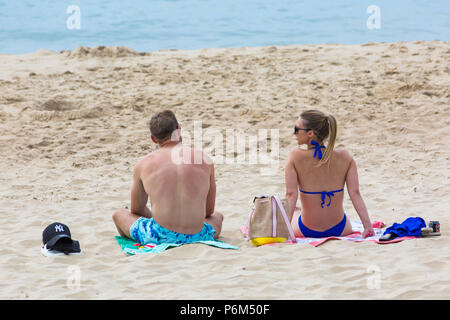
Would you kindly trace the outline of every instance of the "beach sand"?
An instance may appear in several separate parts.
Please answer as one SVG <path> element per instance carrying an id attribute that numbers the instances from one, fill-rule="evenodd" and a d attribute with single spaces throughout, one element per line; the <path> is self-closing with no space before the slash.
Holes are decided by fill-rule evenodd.
<path id="1" fill-rule="evenodd" d="M 84 48 L 58 53 L 44 50 L 24 55 L 0 55 L 0 204 L 2 219 L 0 226 L 0 299 L 450 299 L 449 209 L 450 205 L 450 42 L 417 42 L 369 43 L 361 45 L 302 45 L 184 51 L 173 50 L 139 53 L 127 48 Z M 227 128 L 252 136 L 259 129 L 279 129 L 279 160 L 270 174 L 262 170 L 266 166 L 245 160 L 238 164 L 216 163 L 217 194 L 216 207 L 225 217 L 220 240 L 239 246 L 239 250 L 224 250 L 200 244 L 186 245 L 157 254 L 125 256 L 114 239 L 117 232 L 111 218 L 113 210 L 129 207 L 133 165 L 142 157 L 156 148 L 149 138 L 148 122 L 152 113 L 170 108 L 176 113 L 184 134 L 192 133 L 196 121 L 200 121 L 204 133 L 211 128 L 224 134 Z M 359 169 L 360 189 L 372 220 L 382 220 L 388 225 L 416 216 L 441 222 L 442 233 L 440 237 L 409 240 L 393 244 L 356 243 L 332 240 L 318 247 L 306 245 L 283 245 L 254 247 L 244 239 L 239 229 L 246 221 L 254 195 L 268 194 L 284 195 L 284 166 L 289 150 L 297 146 L 292 134 L 294 122 L 302 111 L 313 108 L 332 113 L 338 120 L 337 146 L 347 149 L 355 158 Z M 43 228 L 55 221 L 67 224 L 84 253 L 69 257 L 44 257 L 40 252 Z M 350 220 L 360 220 L 346 192 L 344 207 Z"/>

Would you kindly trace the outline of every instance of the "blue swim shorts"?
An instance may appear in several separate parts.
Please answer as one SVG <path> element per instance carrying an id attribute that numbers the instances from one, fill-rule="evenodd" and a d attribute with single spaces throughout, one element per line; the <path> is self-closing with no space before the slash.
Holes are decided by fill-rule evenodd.
<path id="1" fill-rule="evenodd" d="M 185 234 L 172 231 L 160 225 L 152 218 L 147 218 L 141 217 L 133 223 L 129 230 L 131 238 L 135 241 L 144 244 L 152 243 L 156 244 L 169 243 L 174 243 L 178 244 L 183 243 L 189 243 L 199 241 L 215 241 L 214 236 L 216 232 L 211 225 L 205 222 L 202 230 L 195 234 Z"/>

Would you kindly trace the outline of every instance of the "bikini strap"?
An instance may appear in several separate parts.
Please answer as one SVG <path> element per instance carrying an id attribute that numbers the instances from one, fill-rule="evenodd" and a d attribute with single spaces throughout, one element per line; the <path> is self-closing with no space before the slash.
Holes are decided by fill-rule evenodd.
<path id="1" fill-rule="evenodd" d="M 299 188 L 298 189 L 299 191 L 304 193 L 307 194 L 320 194 L 321 196 L 321 201 L 322 199 L 321 205 L 322 209 L 324 206 L 326 197 L 328 196 L 329 200 L 327 207 L 329 207 L 331 203 L 331 196 L 334 196 L 334 193 L 343 191 L 344 190 L 343 188 L 338 190 L 330 191 L 312 192 L 310 192 L 304 191 Z"/>
<path id="2" fill-rule="evenodd" d="M 334 193 L 337 192 L 343 191 L 343 189 L 339 189 L 341 190 L 329 191 L 331 192 L 323 191 L 321 193 L 321 199 L 322 201 L 321 206 L 323 209 L 323 204 L 325 203 L 325 199 L 328 195 L 329 201 L 326 207 L 329 207 L 331 203 L 331 196 L 334 196 Z"/>
<path id="3" fill-rule="evenodd" d="M 311 141 L 311 144 L 315 147 L 313 148 L 315 151 L 313 157 L 313 158 L 317 156 L 319 160 L 321 160 L 323 156 L 321 148 L 325 149 L 327 147 L 319 145 L 320 144 L 315 141 Z"/>

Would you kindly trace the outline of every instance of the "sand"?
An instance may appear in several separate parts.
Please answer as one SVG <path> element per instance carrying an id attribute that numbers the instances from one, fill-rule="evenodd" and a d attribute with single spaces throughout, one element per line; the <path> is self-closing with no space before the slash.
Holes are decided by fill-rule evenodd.
<path id="1" fill-rule="evenodd" d="M 417 42 L 369 43 L 361 45 L 303 45 L 139 53 L 129 48 L 84 48 L 58 53 L 44 50 L 24 55 L 0 55 L 0 204 L 2 219 L 0 226 L 0 299 L 450 299 L 449 207 L 450 203 L 450 106 L 450 42 Z M 226 128 L 252 136 L 259 129 L 277 129 L 279 134 L 279 160 L 269 174 L 260 170 L 266 166 L 245 160 L 238 164 L 216 163 L 217 194 L 216 209 L 226 216 L 220 240 L 239 246 L 239 250 L 224 250 L 200 244 L 186 245 L 157 254 L 125 256 L 115 241 L 116 230 L 111 218 L 113 210 L 129 207 L 132 169 L 137 160 L 156 148 L 149 138 L 148 121 L 152 113 L 168 108 L 175 112 L 185 134 L 192 133 L 196 121 L 201 121 L 202 130 L 213 129 L 225 135 Z M 303 245 L 286 245 L 254 247 L 243 239 L 239 229 L 245 222 L 255 195 L 266 194 L 284 195 L 284 165 L 289 149 L 296 147 L 291 128 L 301 111 L 311 108 L 333 113 L 339 122 L 337 146 L 345 148 L 355 157 L 359 170 L 361 191 L 372 220 L 383 220 L 388 226 L 412 216 L 441 221 L 442 237 L 410 240 L 387 245 L 330 241 L 318 247 Z M 55 220 L 70 226 L 73 238 L 80 241 L 83 254 L 71 257 L 45 257 L 40 253 L 42 230 Z M 344 206 L 350 220 L 359 219 L 346 193 Z"/>

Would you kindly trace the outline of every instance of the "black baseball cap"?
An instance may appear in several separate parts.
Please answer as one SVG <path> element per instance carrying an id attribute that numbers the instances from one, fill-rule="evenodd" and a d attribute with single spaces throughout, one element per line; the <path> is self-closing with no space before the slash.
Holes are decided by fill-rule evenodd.
<path id="1" fill-rule="evenodd" d="M 70 230 L 68 226 L 62 223 L 58 222 L 54 222 L 46 227 L 43 232 L 42 236 L 43 242 L 47 249 L 59 251 L 65 254 L 73 253 L 81 251 L 80 246 L 78 241 L 71 239 L 71 234 Z"/>

